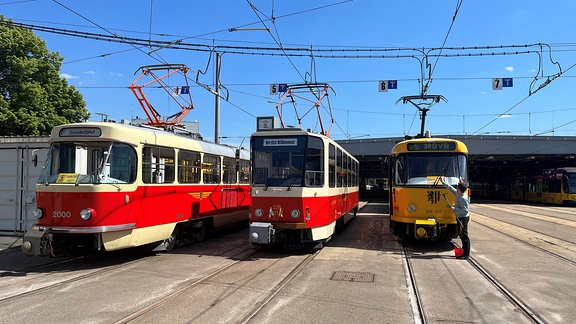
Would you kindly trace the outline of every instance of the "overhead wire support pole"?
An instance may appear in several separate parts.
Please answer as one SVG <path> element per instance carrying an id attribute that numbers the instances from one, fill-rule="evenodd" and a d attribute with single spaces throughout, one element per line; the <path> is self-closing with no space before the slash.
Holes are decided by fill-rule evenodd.
<path id="1" fill-rule="evenodd" d="M 220 53 L 216 52 L 215 81 L 215 133 L 214 138 L 215 136 L 214 142 L 218 144 L 220 141 L 220 68 L 221 60 Z"/>

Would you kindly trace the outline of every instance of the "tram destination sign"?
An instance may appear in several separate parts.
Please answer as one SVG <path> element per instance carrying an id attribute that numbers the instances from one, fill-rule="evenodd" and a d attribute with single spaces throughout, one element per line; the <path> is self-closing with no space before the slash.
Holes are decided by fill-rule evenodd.
<path id="1" fill-rule="evenodd" d="M 454 142 L 429 142 L 427 143 L 408 143 L 407 146 L 407 150 L 410 151 L 454 151 L 456 148 L 456 143 Z"/>
<path id="2" fill-rule="evenodd" d="M 97 137 L 101 136 L 101 130 L 100 128 L 92 127 L 76 127 L 72 128 L 62 128 L 59 133 L 59 136 L 64 137 Z"/>
<path id="3" fill-rule="evenodd" d="M 276 138 L 272 139 L 264 139 L 263 146 L 297 146 L 298 142 L 299 141 L 295 138 Z"/>

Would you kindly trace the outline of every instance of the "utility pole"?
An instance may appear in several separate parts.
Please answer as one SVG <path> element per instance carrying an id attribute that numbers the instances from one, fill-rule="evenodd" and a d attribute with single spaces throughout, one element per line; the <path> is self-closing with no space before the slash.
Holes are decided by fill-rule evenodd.
<path id="1" fill-rule="evenodd" d="M 215 130 L 214 141 L 216 144 L 220 143 L 220 86 L 220 67 L 221 61 L 220 54 L 216 51 L 216 67 L 215 78 L 216 82 L 215 97 Z"/>

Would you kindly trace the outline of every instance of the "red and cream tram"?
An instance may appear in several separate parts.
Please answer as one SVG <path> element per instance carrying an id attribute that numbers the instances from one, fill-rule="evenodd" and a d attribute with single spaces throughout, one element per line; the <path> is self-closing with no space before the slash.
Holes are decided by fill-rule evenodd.
<path id="1" fill-rule="evenodd" d="M 252 187 L 252 205 L 250 215 L 250 242 L 263 245 L 276 244 L 320 247 L 357 212 L 359 200 L 358 174 L 359 162 L 329 137 L 295 128 L 279 128 L 255 132 L 251 137 Z"/>
<path id="2" fill-rule="evenodd" d="M 203 240 L 209 231 L 238 222 L 247 221 L 251 199 L 249 191 L 250 168 L 248 151 L 227 146 L 209 143 L 185 134 L 178 134 L 178 130 L 166 131 L 159 128 L 111 123 L 99 123 L 93 122 L 57 126 L 52 130 L 49 155 L 37 185 L 37 224 L 25 234 L 22 249 L 28 255 L 77 255 L 99 250 L 109 251 L 140 246 L 170 250 L 181 240 Z"/>

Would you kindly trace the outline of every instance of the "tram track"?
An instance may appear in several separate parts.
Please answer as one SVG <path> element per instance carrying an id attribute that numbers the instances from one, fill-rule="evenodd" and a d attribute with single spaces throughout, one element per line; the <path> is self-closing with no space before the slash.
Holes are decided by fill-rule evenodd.
<path id="1" fill-rule="evenodd" d="M 560 218 L 548 215 L 549 214 L 534 212 L 536 211 L 526 211 L 519 209 L 508 209 L 494 206 L 490 205 L 484 205 L 482 206 L 499 211 L 519 216 L 523 217 L 527 217 L 548 223 L 552 223 L 557 224 L 562 226 L 566 226 L 576 228 L 576 221 L 569 219 Z"/>
<path id="2" fill-rule="evenodd" d="M 141 262 L 146 258 L 138 259 L 123 263 L 117 266 L 109 266 L 109 267 L 96 270 L 80 275 L 65 279 L 30 290 L 28 290 L 0 298 L 0 307 L 3 304 L 12 302 L 16 300 L 43 293 L 50 290 L 58 288 L 87 279 L 93 279 L 94 276 L 101 275 L 120 270 L 123 267 L 131 266 L 136 263 Z M 67 259 L 35 266 L 28 267 L 20 271 L 22 273 L 27 273 L 31 271 L 71 262 L 79 259 L 77 258 L 69 258 Z M 6 287 L 2 288 L 6 290 Z"/>
<path id="3" fill-rule="evenodd" d="M 520 228 L 526 231 L 532 232 L 538 234 L 542 236 L 548 237 L 558 241 L 564 242 L 567 244 L 576 245 L 576 241 L 567 240 L 562 238 L 556 237 L 549 234 L 538 231 L 531 227 L 522 226 L 512 222 L 508 221 L 501 220 L 486 214 L 477 212 L 475 210 L 474 215 L 479 215 L 490 219 L 502 223 L 515 227 Z"/>
<path id="4" fill-rule="evenodd" d="M 214 270 L 210 273 L 202 277 L 191 280 L 177 290 L 163 296 L 154 302 L 114 322 L 118 324 L 136 322 L 145 319 L 149 320 L 147 316 L 154 316 L 154 312 L 159 310 L 163 307 L 170 307 L 170 303 L 178 298 L 187 294 L 191 294 L 194 290 L 204 285 L 206 286 L 219 281 L 225 282 L 226 272 L 230 271 L 233 272 L 235 267 L 241 266 L 245 261 L 250 260 L 257 259 L 259 254 L 266 250 L 262 248 L 255 248 L 257 249 L 245 251 L 244 254 L 234 256 L 235 260 L 234 262 Z M 248 323 L 258 315 L 262 309 L 272 301 L 296 276 L 302 272 L 305 268 L 318 254 L 320 250 L 307 255 L 295 265 L 292 268 L 289 272 L 282 277 L 280 281 L 270 288 L 259 298 L 250 304 L 254 305 L 237 320 L 235 318 L 234 322 L 241 323 Z M 281 262 L 285 258 L 280 258 L 273 263 Z M 269 266 L 260 271 L 266 271 L 273 266 Z M 242 287 L 238 287 L 235 289 L 242 289 Z M 218 277 L 223 275 L 223 279 Z"/>
<path id="5" fill-rule="evenodd" d="M 535 249 L 569 264 L 576 267 L 576 260 L 571 259 L 560 254 L 550 250 L 529 242 L 516 236 L 510 234 L 506 232 L 487 225 L 477 221 L 475 223 L 488 229 L 510 238 L 516 241 Z M 558 245 L 549 241 L 544 240 L 540 240 L 540 242 L 545 242 L 552 245 L 557 246 Z M 527 229 L 533 232 L 547 236 L 548 235 L 529 229 Z M 519 226 L 505 222 L 503 222 L 509 225 L 521 228 L 524 228 Z M 481 215 L 488 218 L 492 218 L 491 217 L 478 213 L 475 214 Z M 574 245 L 574 243 L 568 241 L 562 240 L 569 243 Z"/>
<path id="6" fill-rule="evenodd" d="M 19 277 L 26 278 L 28 288 L 22 288 L 22 282 L 18 280 L 8 284 L 0 286 L 2 293 L 0 293 L 0 306 L 11 303 L 15 301 L 47 292 L 55 289 L 59 289 L 68 285 L 80 283 L 84 280 L 93 280 L 97 277 L 120 271 L 130 268 L 139 263 L 144 263 L 158 255 L 146 252 L 143 254 L 136 248 L 131 255 L 122 250 L 119 254 L 112 252 L 96 255 L 76 257 L 50 258 L 41 258 L 48 261 L 43 263 L 24 267 L 8 271 L 0 272 L 0 277 Z M 72 271 L 83 271 L 86 273 L 70 276 L 67 278 L 53 279 L 47 280 L 48 277 L 52 278 L 54 273 L 61 271 L 68 274 Z M 237 249 L 236 245 L 229 250 L 221 253 L 227 254 Z M 33 277 L 29 277 L 33 273 L 39 274 Z M 15 291 L 11 293 L 7 292 L 11 289 Z M 65 266 L 62 268 L 56 268 L 59 266 Z M 85 270 L 92 268 L 94 270 Z"/>
<path id="7" fill-rule="evenodd" d="M 238 259 L 231 263 L 221 267 L 213 271 L 209 274 L 199 279 L 192 279 L 179 289 L 172 292 L 162 297 L 156 301 L 115 322 L 116 324 L 125 323 L 129 323 L 143 317 L 148 314 L 170 302 L 172 300 L 194 288 L 206 282 L 241 262 L 246 260 L 252 257 L 261 250 L 259 248 L 252 250 L 244 251 L 231 257 Z"/>
<path id="8" fill-rule="evenodd" d="M 533 228 L 528 228 L 511 222 L 505 221 L 477 211 L 476 209 L 473 214 L 479 217 L 475 217 L 475 223 L 491 230 L 499 233 L 516 241 L 531 247 L 565 262 L 573 266 L 576 266 L 576 258 L 563 255 L 566 252 L 574 254 L 576 253 L 576 242 L 549 235 L 549 234 L 538 231 Z M 524 231 L 523 235 L 518 234 L 519 231 L 515 229 L 520 229 Z M 530 242 L 530 240 L 525 238 L 531 238 L 537 242 L 538 244 Z M 494 224 L 489 224 L 486 219 L 493 223 Z M 545 247 L 540 246 L 545 243 Z"/>
<path id="9" fill-rule="evenodd" d="M 422 295 L 418 286 L 417 272 L 412 264 L 412 258 L 411 253 L 406 246 L 403 246 L 402 254 L 403 264 L 410 302 L 412 308 L 414 323 L 419 324 L 424 324 L 435 321 L 428 318 L 425 303 L 425 299 Z M 531 323 L 542 324 L 546 323 L 532 308 L 522 301 L 513 291 L 508 288 L 477 261 L 471 256 L 467 261 L 472 267 L 477 272 L 502 294 L 504 300 L 509 301 L 514 308 L 519 310 Z"/>
<path id="10" fill-rule="evenodd" d="M 247 323 L 257 315 L 272 299 L 276 296 L 307 266 L 320 252 L 318 249 L 317 251 L 309 255 L 304 259 L 291 271 L 267 294 L 240 320 L 239 319 L 238 323 Z"/>
<path id="11" fill-rule="evenodd" d="M 424 324 L 428 323 L 425 313 L 421 296 L 417 287 L 417 283 L 407 248 L 403 245 L 402 254 L 402 262 L 406 279 L 408 289 L 408 293 L 413 314 L 415 324 Z"/>
<path id="12" fill-rule="evenodd" d="M 474 268 L 476 270 L 480 273 L 496 288 L 518 309 L 531 321 L 538 324 L 544 324 L 547 322 L 542 319 L 527 305 L 517 296 L 510 290 L 500 281 L 495 277 L 485 268 L 478 262 L 472 257 L 467 260 Z"/>

